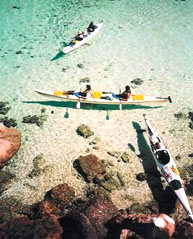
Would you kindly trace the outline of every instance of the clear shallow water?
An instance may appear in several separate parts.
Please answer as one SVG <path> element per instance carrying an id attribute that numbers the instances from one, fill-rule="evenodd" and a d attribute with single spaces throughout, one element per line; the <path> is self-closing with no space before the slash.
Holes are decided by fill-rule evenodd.
<path id="1" fill-rule="evenodd" d="M 192 151 L 192 133 L 188 126 L 187 121 L 177 121 L 173 114 L 179 111 L 187 112 L 192 109 L 193 96 L 192 92 L 193 82 L 193 47 L 192 43 L 193 35 L 192 23 L 193 17 L 193 1 L 163 1 L 147 0 L 131 1 L 127 0 L 111 1 L 56 1 L 52 0 L 14 1 L 1 0 L 0 13 L 2 17 L 0 23 L 0 84 L 1 100 L 10 102 L 12 107 L 7 116 L 17 119 L 18 127 L 22 134 L 22 146 L 19 152 L 12 160 L 14 165 L 12 169 L 16 174 L 18 179 L 4 195 L 18 194 L 30 203 L 42 197 L 47 190 L 60 182 L 66 181 L 81 192 L 83 183 L 77 183 L 76 173 L 71 165 L 73 160 L 80 154 L 85 154 L 88 147 L 88 142 L 76 135 L 76 128 L 83 123 L 88 124 L 104 143 L 97 155 L 104 156 L 107 149 L 128 150 L 127 144 L 132 141 L 137 150 L 136 134 L 132 126 L 132 121 L 137 121 L 144 127 L 142 115 L 145 111 L 154 124 L 159 133 L 165 132 L 163 138 L 174 155 L 181 154 L 185 163 L 189 163 L 186 155 Z M 172 96 L 173 104 L 158 109 L 140 110 L 110 111 L 110 121 L 106 121 L 106 111 L 69 109 L 69 119 L 63 118 L 67 109 L 60 107 L 46 106 L 35 102 L 51 100 L 34 93 L 33 89 L 78 89 L 85 86 L 79 80 L 85 77 L 90 77 L 93 89 L 118 91 L 135 78 L 139 77 L 144 80 L 143 84 L 133 89 L 133 92 L 154 95 Z M 79 29 L 85 29 L 91 19 L 95 22 L 104 21 L 103 27 L 96 37 L 90 44 L 55 61 L 50 61 L 60 50 L 63 43 L 69 41 Z M 44 153 L 48 164 L 52 164 L 56 174 L 51 173 L 49 180 L 44 177 L 29 181 L 33 185 L 41 184 L 41 190 L 36 194 L 32 192 L 25 186 L 26 176 L 32 168 L 32 160 L 38 153 Z M 42 129 L 34 125 L 26 125 L 21 123 L 22 117 L 31 114 L 40 114 L 42 106 L 46 107 L 47 120 Z M 84 65 L 83 70 L 76 66 L 80 63 Z M 22 54 L 15 54 L 20 50 Z M 54 114 L 50 114 L 51 110 L 54 110 Z M 34 101 L 32 105 L 29 101 Z"/>

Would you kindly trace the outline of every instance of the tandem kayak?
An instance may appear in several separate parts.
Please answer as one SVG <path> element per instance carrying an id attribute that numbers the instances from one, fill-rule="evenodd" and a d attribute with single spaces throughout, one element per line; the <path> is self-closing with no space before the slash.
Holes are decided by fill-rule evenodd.
<path id="1" fill-rule="evenodd" d="M 80 92 L 70 91 L 54 91 L 40 90 L 36 89 L 35 92 L 36 92 L 43 95 L 56 97 L 62 100 L 80 103 L 97 104 L 119 105 L 139 104 L 152 103 L 156 103 L 167 102 L 167 101 L 171 102 L 171 100 L 170 96 L 165 98 L 163 97 L 150 96 L 146 96 L 141 94 L 132 94 L 128 100 L 119 99 L 116 94 L 115 94 L 111 92 L 106 92 L 94 91 L 86 97 L 81 97 L 79 93 Z"/>
<path id="2" fill-rule="evenodd" d="M 77 39 L 75 42 L 76 43 L 69 43 L 69 45 L 63 48 L 62 51 L 66 54 L 80 47 L 89 41 L 95 36 L 96 36 L 96 35 L 102 26 L 103 24 L 103 22 L 101 22 L 95 25 L 95 30 L 92 32 L 88 32 L 86 29 L 84 35 L 83 34 L 83 39 L 78 41 Z"/>
<path id="3" fill-rule="evenodd" d="M 149 139 L 153 154 L 157 165 L 161 172 L 161 173 L 168 183 L 171 188 L 175 193 L 188 215 L 191 219 L 193 222 L 193 214 L 191 209 L 184 189 L 182 185 L 182 180 L 179 174 L 179 172 L 173 159 L 170 153 L 164 144 L 159 136 L 152 127 L 149 121 L 144 114 L 144 118 L 145 122 L 148 132 Z"/>

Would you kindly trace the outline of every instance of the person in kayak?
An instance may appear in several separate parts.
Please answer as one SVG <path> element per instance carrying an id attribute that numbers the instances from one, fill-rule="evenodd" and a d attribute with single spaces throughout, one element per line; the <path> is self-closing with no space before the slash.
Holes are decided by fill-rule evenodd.
<path id="1" fill-rule="evenodd" d="M 82 31 L 79 30 L 77 34 L 78 35 L 76 35 L 74 40 L 80 41 L 83 40 L 84 36 L 84 33 L 86 32 Z"/>
<path id="2" fill-rule="evenodd" d="M 94 21 L 91 21 L 87 29 L 88 33 L 91 32 L 93 32 L 94 31 L 96 27 L 93 22 Z"/>
<path id="3" fill-rule="evenodd" d="M 79 95 L 83 97 L 87 97 L 91 96 L 92 91 L 91 86 L 92 85 L 86 85 L 86 89 L 84 91 L 80 91 L 79 94 Z"/>
<path id="4" fill-rule="evenodd" d="M 120 99 L 127 100 L 129 99 L 131 95 L 131 91 L 130 86 L 127 85 L 125 88 L 125 90 L 120 94 L 118 96 Z"/>

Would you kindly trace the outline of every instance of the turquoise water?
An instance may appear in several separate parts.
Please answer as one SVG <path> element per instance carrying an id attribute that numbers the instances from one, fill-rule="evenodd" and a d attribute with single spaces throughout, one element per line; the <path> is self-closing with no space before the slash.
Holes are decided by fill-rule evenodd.
<path id="1" fill-rule="evenodd" d="M 159 109 L 148 109 L 148 116 L 155 122 L 160 133 L 165 131 L 164 138 L 175 156 L 179 153 L 183 156 L 192 151 L 192 131 L 187 127 L 187 122 L 177 121 L 172 115 L 179 111 L 187 112 L 192 109 L 193 103 L 193 46 L 192 42 L 193 36 L 192 22 L 193 18 L 193 2 L 188 0 L 184 1 L 150 0 L 110 0 L 97 1 L 75 0 L 69 1 L 65 0 L 34 0 L 30 1 L 14 0 L 1 0 L 0 11 L 1 18 L 0 23 L 0 81 L 1 101 L 9 101 L 12 107 L 7 116 L 17 119 L 18 128 L 21 132 L 23 145 L 17 155 L 13 158 L 14 166 L 12 170 L 16 173 L 18 180 L 5 195 L 12 194 L 26 195 L 26 201 L 31 202 L 42 197 L 46 190 L 67 178 L 73 178 L 72 186 L 79 188 L 72 167 L 68 165 L 81 153 L 85 153 L 88 144 L 75 133 L 76 128 L 82 123 L 88 124 L 104 141 L 104 146 L 98 154 L 103 156 L 108 147 L 119 150 L 128 149 L 127 143 L 131 141 L 137 146 L 135 133 L 131 125 L 132 120 L 138 121 L 143 125 L 142 115 L 146 109 L 125 110 L 121 112 L 114 110 L 109 113 L 110 120 L 106 121 L 106 112 L 102 110 L 78 110 L 73 107 L 69 107 L 69 118 L 64 118 L 66 108 L 43 104 L 47 111 L 47 121 L 42 129 L 32 125 L 26 125 L 22 123 L 22 117 L 31 114 L 39 114 L 43 105 L 37 102 L 51 100 L 34 93 L 34 89 L 43 89 L 48 90 L 59 89 L 78 89 L 83 88 L 85 84 L 80 82 L 81 78 L 88 77 L 94 90 L 109 90 L 117 92 L 132 80 L 139 77 L 145 81 L 139 86 L 131 85 L 134 93 L 143 93 L 148 95 L 171 96 L 174 102 Z M 32 197 L 24 185 L 25 177 L 32 167 L 32 159 L 43 150 L 49 164 L 54 161 L 55 170 L 60 170 L 49 180 L 43 178 L 42 191 Z M 95 23 L 103 21 L 103 27 L 95 38 L 87 45 L 54 61 L 50 61 L 60 52 L 62 46 L 70 41 L 79 29 L 85 29 L 92 19 Z M 37 186 L 41 179 L 29 183 Z M 83 64 L 85 68 L 81 69 L 76 64 Z M 175 133 L 169 133 L 175 128 Z M 53 110 L 55 114 L 49 114 Z M 116 133 L 113 129 L 117 129 Z"/>

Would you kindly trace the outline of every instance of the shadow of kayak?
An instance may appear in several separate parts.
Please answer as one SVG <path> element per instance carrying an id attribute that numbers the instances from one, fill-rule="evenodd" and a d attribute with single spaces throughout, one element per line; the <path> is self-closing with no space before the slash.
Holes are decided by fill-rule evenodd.
<path id="1" fill-rule="evenodd" d="M 65 55 L 67 55 L 62 51 L 61 51 L 57 53 L 57 55 L 52 58 L 51 61 L 53 61 L 57 60 L 61 58 Z"/>
<path id="2" fill-rule="evenodd" d="M 38 104 L 46 106 L 69 108 L 76 109 L 77 102 L 61 101 L 24 101 L 21 103 L 32 104 Z M 81 109 L 84 110 L 105 110 L 103 111 L 109 110 L 107 111 L 119 110 L 119 105 L 99 104 L 85 103 L 81 102 Z M 155 109 L 162 108 L 162 106 L 148 106 L 133 104 L 129 104 L 131 105 L 122 105 L 122 110 L 127 110 L 144 109 Z"/>

